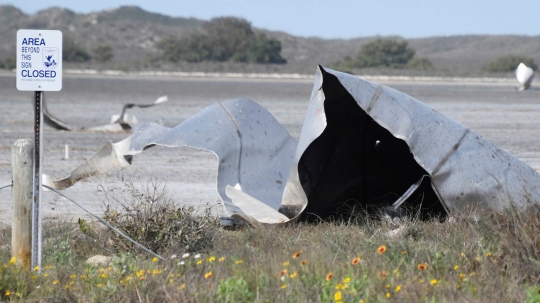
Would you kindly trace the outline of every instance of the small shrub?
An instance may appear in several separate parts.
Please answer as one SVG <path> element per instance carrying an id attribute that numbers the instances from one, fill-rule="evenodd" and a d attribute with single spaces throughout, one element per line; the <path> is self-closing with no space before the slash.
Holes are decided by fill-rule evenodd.
<path id="1" fill-rule="evenodd" d="M 510 54 L 512 55 L 507 55 L 500 57 L 486 65 L 483 69 L 489 72 L 510 72 L 515 71 L 519 64 L 523 63 L 534 70 L 536 70 L 537 66 L 533 59 L 528 57 L 516 55 Z"/>
<path id="2" fill-rule="evenodd" d="M 73 62 L 77 63 L 90 61 L 91 57 L 84 48 L 78 45 L 72 40 L 64 35 L 63 44 L 62 55 L 64 62 Z"/>
<path id="3" fill-rule="evenodd" d="M 98 62 L 103 63 L 108 62 L 113 58 L 114 54 L 112 46 L 108 44 L 103 44 L 96 46 L 93 50 L 94 54 L 93 58 Z"/>
<path id="4" fill-rule="evenodd" d="M 126 182 L 126 190 L 129 196 L 121 199 L 111 197 L 119 207 L 111 206 L 111 204 L 106 205 L 103 218 L 117 228 L 136 241 L 157 253 L 161 252 L 168 248 L 173 248 L 177 251 L 197 252 L 206 251 L 212 247 L 218 227 L 218 219 L 213 216 L 210 208 L 206 208 L 202 214 L 197 214 L 195 208 L 191 206 L 177 207 L 167 193 L 166 186 L 151 180 L 140 190 L 136 188 L 132 182 Z M 116 251 L 134 251 L 134 245 L 126 239 L 111 231 L 113 246 Z"/>
<path id="5" fill-rule="evenodd" d="M 418 57 L 412 59 L 406 64 L 405 68 L 410 69 L 419 70 L 423 71 L 434 70 L 435 68 L 432 62 L 429 58 L 425 57 Z"/>
<path id="6" fill-rule="evenodd" d="M 400 41 L 396 39 L 383 39 L 379 38 L 367 44 L 363 45 L 356 58 L 352 62 L 354 66 L 359 68 L 378 67 L 403 68 L 414 56 L 416 52 L 408 47 L 408 41 Z"/>
<path id="7" fill-rule="evenodd" d="M 4 69 L 11 70 L 16 68 L 16 58 L 14 54 L 9 56 L 2 61 L 0 61 L 0 69 Z"/>
<path id="8" fill-rule="evenodd" d="M 254 299 L 254 295 L 249 289 L 248 284 L 244 278 L 240 277 L 232 277 L 228 279 L 219 283 L 216 295 L 216 302 L 250 302 Z"/>

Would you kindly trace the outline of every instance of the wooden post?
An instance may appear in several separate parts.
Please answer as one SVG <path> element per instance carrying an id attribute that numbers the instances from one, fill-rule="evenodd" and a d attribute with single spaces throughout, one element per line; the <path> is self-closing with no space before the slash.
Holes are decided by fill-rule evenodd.
<path id="1" fill-rule="evenodd" d="M 17 264 L 29 267 L 31 262 L 32 226 L 33 184 L 33 172 L 34 144 L 32 140 L 26 139 L 18 139 L 12 147 L 12 180 L 13 184 L 12 191 L 13 213 L 12 234 L 12 257 L 15 257 Z"/>

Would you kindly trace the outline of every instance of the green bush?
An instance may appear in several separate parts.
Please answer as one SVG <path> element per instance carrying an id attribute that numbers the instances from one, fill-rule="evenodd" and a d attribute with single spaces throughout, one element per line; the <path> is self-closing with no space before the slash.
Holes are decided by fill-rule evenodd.
<path id="1" fill-rule="evenodd" d="M 216 301 L 225 303 L 232 302 L 250 302 L 254 299 L 254 295 L 249 289 L 248 284 L 243 277 L 235 278 L 237 277 L 232 277 L 228 279 L 219 283 L 216 295 Z"/>
<path id="2" fill-rule="evenodd" d="M 100 44 L 93 49 L 94 56 L 92 57 L 98 62 L 103 63 L 108 62 L 113 58 L 114 54 L 114 52 L 112 46 L 108 44 Z"/>
<path id="3" fill-rule="evenodd" d="M 429 58 L 425 57 L 416 57 L 418 58 L 413 58 L 406 64 L 405 68 L 410 69 L 425 71 L 430 70 L 434 70 L 435 68 L 432 62 Z"/>
<path id="4" fill-rule="evenodd" d="M 379 67 L 402 68 L 414 57 L 415 51 L 408 48 L 408 42 L 390 38 L 384 39 L 379 38 L 364 45 L 359 52 L 357 56 L 351 63 L 358 68 Z"/>
<path id="5" fill-rule="evenodd" d="M 117 197 L 111 196 L 113 203 L 106 205 L 103 218 L 133 239 L 156 253 L 161 253 L 168 248 L 186 252 L 198 252 L 205 251 L 211 248 L 215 240 L 215 235 L 219 226 L 219 220 L 212 215 L 210 208 L 206 208 L 204 213 L 198 215 L 195 208 L 188 206 L 177 207 L 167 194 L 166 187 L 162 184 L 150 181 L 144 185 L 142 190 L 136 188 L 132 182 L 126 182 L 125 192 L 128 192 L 128 196 Z M 113 246 L 116 251 L 132 251 L 134 247 L 131 242 L 111 231 Z"/>
<path id="6" fill-rule="evenodd" d="M 64 36 L 63 43 L 63 51 L 62 55 L 63 57 L 63 61 L 68 62 L 75 62 L 77 63 L 90 61 L 91 57 L 84 48 L 78 45 L 72 40 Z"/>
<path id="7" fill-rule="evenodd" d="M 278 64 L 286 63 L 285 59 L 281 57 L 280 53 L 282 48 L 280 41 L 269 38 L 263 34 L 255 34 L 252 29 L 251 25 L 247 20 L 233 17 L 221 17 L 213 19 L 204 25 L 204 32 L 195 32 L 188 36 L 180 39 L 170 37 L 164 39 L 157 43 L 156 47 L 162 51 L 161 59 L 170 62 L 177 62 L 181 61 L 194 62 L 208 61 L 221 62 L 269 63 Z"/>
<path id="8" fill-rule="evenodd" d="M 523 63 L 534 70 L 536 70 L 537 66 L 532 58 L 527 57 L 523 56 L 510 54 L 511 55 L 502 56 L 486 65 L 483 69 L 489 72 L 510 72 L 515 71 L 519 64 Z"/>
<path id="9" fill-rule="evenodd" d="M 16 68 L 16 59 L 15 55 L 10 55 L 12 56 L 9 56 L 2 61 L 0 59 L 0 69 L 6 69 L 11 70 Z"/>

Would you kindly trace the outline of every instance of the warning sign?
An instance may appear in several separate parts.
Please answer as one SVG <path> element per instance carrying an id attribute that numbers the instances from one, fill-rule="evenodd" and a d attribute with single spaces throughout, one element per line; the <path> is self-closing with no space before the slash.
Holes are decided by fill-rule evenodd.
<path id="1" fill-rule="evenodd" d="M 16 85 L 18 90 L 25 91 L 60 91 L 62 87 L 62 32 L 55 30 L 17 30 L 17 72 Z"/>

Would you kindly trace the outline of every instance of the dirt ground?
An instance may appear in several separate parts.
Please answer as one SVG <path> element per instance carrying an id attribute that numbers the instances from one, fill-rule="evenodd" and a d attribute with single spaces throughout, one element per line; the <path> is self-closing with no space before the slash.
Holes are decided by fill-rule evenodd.
<path id="1" fill-rule="evenodd" d="M 63 91 L 45 93 L 49 111 L 69 125 L 79 129 L 103 125 L 109 123 L 111 115 L 119 113 L 124 103 L 147 103 L 167 94 L 170 102 L 146 109 L 135 108 L 129 111 L 140 121 L 161 123 L 172 128 L 208 105 L 231 98 L 244 97 L 254 100 L 271 112 L 293 137 L 298 138 L 313 85 L 311 80 L 202 78 L 158 76 L 118 76 L 64 75 Z M 536 169 L 540 171 L 540 89 L 520 92 L 510 83 L 466 82 L 412 82 L 389 80 L 382 83 L 412 96 L 462 123 Z M 101 176 L 82 181 L 63 192 L 67 195 L 84 205 L 96 214 L 101 214 L 103 205 L 110 201 L 109 194 L 120 195 L 124 186 L 121 179 L 132 180 L 138 185 L 152 179 L 165 182 L 173 199 L 180 203 L 195 205 L 215 205 L 220 201 L 215 189 L 217 170 L 217 161 L 211 153 L 188 148 L 176 148 L 156 147 L 136 156 L 131 167 L 125 170 L 115 169 Z M 31 92 L 20 92 L 16 90 L 14 73 L 0 73 L 0 186 L 11 182 L 11 147 L 18 138 L 33 138 L 33 112 Z M 59 131 L 44 126 L 44 154 L 43 163 L 44 173 L 56 178 L 67 176 L 72 169 L 89 157 L 108 140 L 115 142 L 127 137 L 129 133 L 108 133 L 81 131 L 73 132 Z M 42 199 L 45 218 L 55 218 L 71 220 L 87 216 L 80 208 L 52 192 L 45 192 Z M 0 190 L 0 224 L 11 224 L 12 216 L 10 189 Z M 63 160 L 66 143 L 69 147 L 70 156 L 69 160 Z M 215 207 L 216 215 L 222 215 L 221 208 Z"/>

